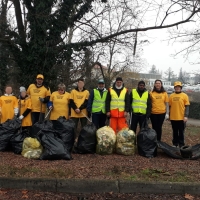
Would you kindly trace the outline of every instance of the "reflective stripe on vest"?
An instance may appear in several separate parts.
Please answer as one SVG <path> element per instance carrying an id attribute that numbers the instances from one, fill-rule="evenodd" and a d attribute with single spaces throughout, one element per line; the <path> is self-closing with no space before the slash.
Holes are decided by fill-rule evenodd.
<path id="1" fill-rule="evenodd" d="M 105 113 L 105 103 L 108 90 L 107 92 L 107 90 L 103 91 L 103 93 L 102 98 L 98 89 L 94 89 L 94 99 L 92 105 L 92 113 L 99 112 L 103 111 L 101 112 Z"/>
<path id="2" fill-rule="evenodd" d="M 133 97 L 132 105 L 132 109 L 134 113 L 139 113 L 146 114 L 147 103 L 148 95 L 148 91 L 146 91 L 142 94 L 141 98 L 139 95 L 136 89 L 133 89 L 132 92 L 132 99 Z"/>
<path id="3" fill-rule="evenodd" d="M 125 109 L 125 97 L 127 90 L 128 89 L 124 88 L 123 89 L 121 92 L 119 98 L 116 92 L 111 88 L 110 87 L 111 100 L 110 104 L 110 108 L 111 110 L 115 109 L 119 109 L 119 111 L 124 111 Z"/>

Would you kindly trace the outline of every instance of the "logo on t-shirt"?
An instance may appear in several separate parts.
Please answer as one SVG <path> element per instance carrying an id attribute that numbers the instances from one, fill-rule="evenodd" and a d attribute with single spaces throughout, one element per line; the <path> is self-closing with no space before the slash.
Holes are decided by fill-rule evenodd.
<path id="1" fill-rule="evenodd" d="M 156 99 L 162 99 L 162 96 L 160 94 L 159 96 L 155 96 Z"/>
<path id="2" fill-rule="evenodd" d="M 39 93 L 41 91 L 38 89 L 33 89 L 34 94 L 35 93 Z"/>
<path id="3" fill-rule="evenodd" d="M 173 101 L 179 101 L 180 97 L 173 97 Z"/>
<path id="4" fill-rule="evenodd" d="M 77 94 L 77 99 L 82 99 L 83 97 L 84 96 L 78 95 Z"/>
<path id="5" fill-rule="evenodd" d="M 63 99 L 63 96 L 57 96 L 57 99 Z"/>
<path id="6" fill-rule="evenodd" d="M 12 102 L 12 100 L 10 99 L 8 100 L 4 100 L 5 103 L 8 104 Z"/>

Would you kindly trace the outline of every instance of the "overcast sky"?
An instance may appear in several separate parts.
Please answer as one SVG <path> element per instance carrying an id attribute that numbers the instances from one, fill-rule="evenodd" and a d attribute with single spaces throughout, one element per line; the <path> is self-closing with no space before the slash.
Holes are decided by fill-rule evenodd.
<path id="1" fill-rule="evenodd" d="M 149 66 L 148 68 L 149 70 L 152 65 L 155 65 L 158 70 L 162 69 L 162 71 L 166 71 L 170 66 L 172 68 L 175 74 L 179 74 L 180 69 L 182 66 L 183 71 L 192 72 L 196 71 L 200 71 L 200 65 L 194 65 L 190 64 L 190 60 L 191 62 L 197 59 L 197 54 L 189 57 L 189 62 L 182 53 L 174 58 L 172 55 L 179 51 L 183 48 L 183 44 L 181 43 L 174 43 L 170 42 L 170 44 L 166 39 L 168 38 L 169 34 L 166 29 L 161 29 L 163 30 L 154 30 L 146 32 L 146 37 L 143 37 L 150 41 L 150 43 L 143 48 L 143 56 L 141 56 L 145 59 Z"/>

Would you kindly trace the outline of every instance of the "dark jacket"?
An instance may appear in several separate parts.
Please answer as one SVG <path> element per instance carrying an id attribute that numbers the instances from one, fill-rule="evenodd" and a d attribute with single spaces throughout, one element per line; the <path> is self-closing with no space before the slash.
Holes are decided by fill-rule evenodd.
<path id="1" fill-rule="evenodd" d="M 94 98 L 94 90 L 91 90 L 87 105 L 87 111 L 91 113 L 92 111 L 92 106 Z M 101 98 L 103 95 L 103 93 L 105 88 L 102 90 L 98 88 L 95 88 L 99 91 Z M 98 114 L 102 114 L 102 111 L 101 111 L 97 113 L 96 111 L 96 114 L 100 113 Z"/>
<path id="2" fill-rule="evenodd" d="M 151 100 L 150 94 L 148 92 L 147 104 L 146 113 L 147 117 L 150 117 L 152 105 Z M 141 97 L 143 93 L 147 91 L 146 88 L 142 91 L 137 88 L 138 89 L 136 89 L 140 97 Z M 130 97 L 130 108 L 132 112 L 132 104 L 133 100 L 132 96 L 132 92 L 131 90 Z M 139 113 L 133 113 L 136 114 L 141 114 Z"/>
<path id="3" fill-rule="evenodd" d="M 129 112 L 130 108 L 130 100 L 128 90 L 127 91 L 125 97 L 125 110 L 123 111 Z M 106 101 L 106 113 L 109 112 L 110 112 L 110 105 L 111 97 L 110 90 L 108 90 Z M 124 87 L 124 84 L 123 87 L 121 89 L 117 89 L 115 86 L 115 84 L 114 82 L 112 89 L 116 92 L 119 97 L 120 95 L 120 94 Z"/>

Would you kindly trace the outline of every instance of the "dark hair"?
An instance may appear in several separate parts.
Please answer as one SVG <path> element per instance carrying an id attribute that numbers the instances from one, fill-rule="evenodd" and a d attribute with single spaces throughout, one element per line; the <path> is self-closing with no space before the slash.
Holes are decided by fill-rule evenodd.
<path id="1" fill-rule="evenodd" d="M 84 82 L 84 79 L 83 78 L 79 78 L 77 82 L 81 81 Z"/>
<path id="2" fill-rule="evenodd" d="M 160 79 L 156 79 L 154 83 L 154 86 L 152 92 L 155 92 L 153 91 L 157 92 L 157 90 L 155 86 L 156 81 L 157 82 L 160 82 L 161 83 L 161 87 L 160 92 L 166 92 L 163 86 L 163 84 L 161 80 Z"/>

